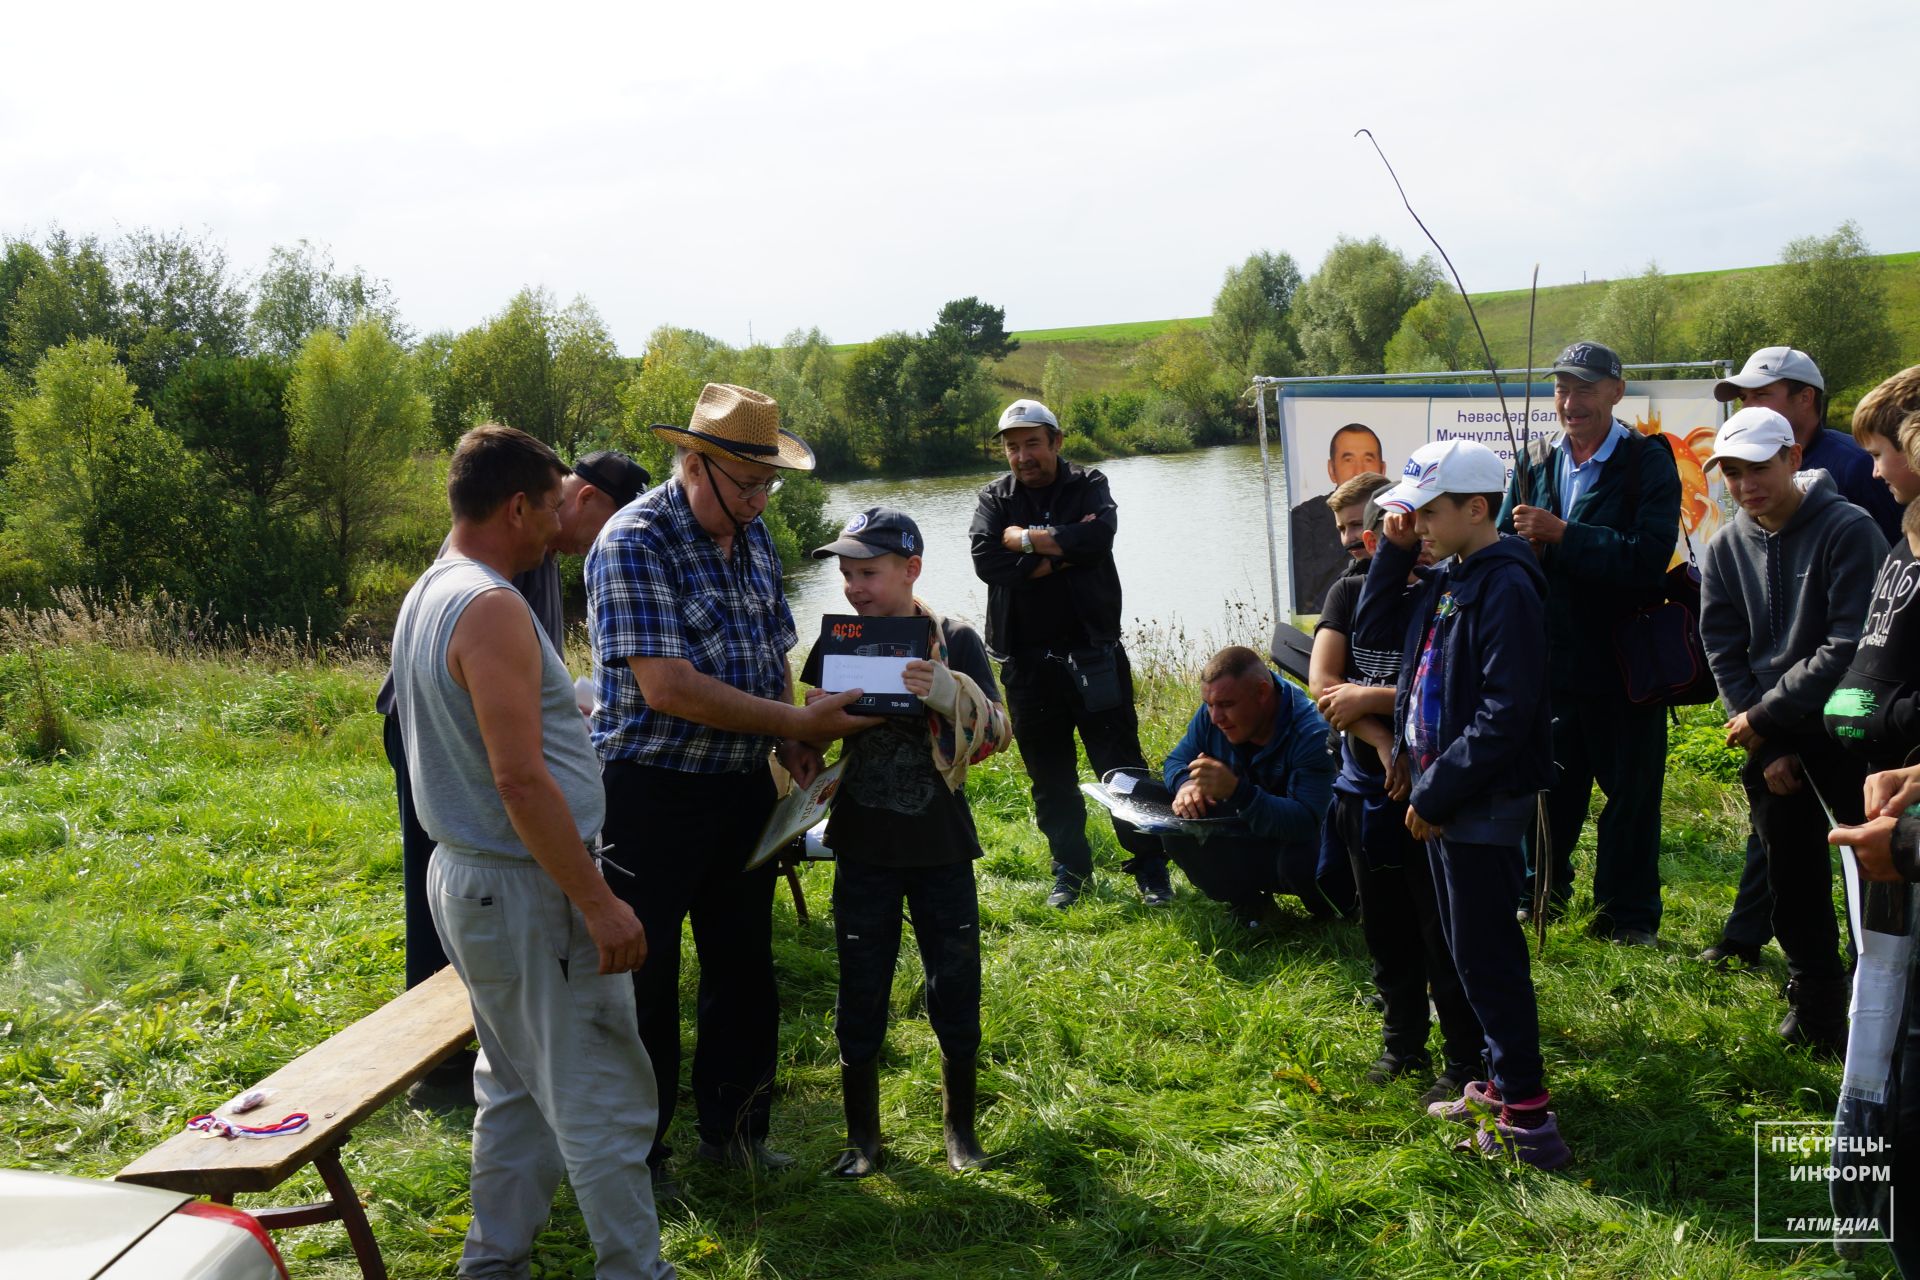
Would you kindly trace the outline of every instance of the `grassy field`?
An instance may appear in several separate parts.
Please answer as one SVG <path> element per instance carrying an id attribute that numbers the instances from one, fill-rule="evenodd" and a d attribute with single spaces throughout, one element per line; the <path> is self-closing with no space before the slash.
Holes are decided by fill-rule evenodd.
<path id="1" fill-rule="evenodd" d="M 882 1177 L 840 1186 L 819 1175 L 842 1140 L 831 1016 L 834 974 L 827 866 L 804 872 L 813 919 L 800 925 L 783 890 L 775 914 L 784 1013 L 774 1141 L 801 1158 L 798 1172 L 760 1182 L 687 1165 L 688 1204 L 666 1214 L 666 1252 L 687 1277 L 1036 1277 L 1881 1276 L 1889 1264 L 1883 1250 L 1847 1262 L 1827 1247 L 1750 1244 L 1754 1121 L 1830 1117 L 1839 1073 L 1775 1042 L 1783 961 L 1751 976 L 1716 976 L 1692 961 L 1730 902 L 1744 826 L 1708 728 L 1688 729 L 1668 775 L 1662 856 L 1670 903 L 1660 950 L 1619 949 L 1581 936 L 1583 898 L 1536 968 L 1550 1081 L 1577 1163 L 1559 1176 L 1485 1165 L 1449 1152 L 1450 1133 L 1415 1109 L 1416 1085 L 1365 1086 L 1379 1031 L 1358 929 L 1290 914 L 1265 936 L 1243 938 L 1186 886 L 1173 909 L 1148 913 L 1117 874 L 1110 833 L 1098 832 L 1102 887 L 1071 913 L 1046 909 L 1046 861 L 1016 761 L 1002 756 L 976 771 L 970 785 L 988 856 L 980 866 L 985 961 L 984 1142 L 1002 1157 L 991 1170 L 954 1177 L 940 1163 L 936 1057 L 914 961 L 900 967 L 882 1105 L 890 1158 Z M 0 1163 L 103 1177 L 244 1085 L 395 995 L 401 987 L 400 870 L 390 781 L 371 700 L 381 671 L 372 661 L 308 662 L 286 652 L 164 657 L 105 645 L 91 632 L 0 652 Z M 451 1276 L 466 1220 L 467 1120 L 393 1106 L 362 1128 L 346 1156 L 396 1277 Z M 1164 753 L 1191 709 L 1177 636 L 1137 645 L 1148 753 Z M 581 1222 L 565 1191 L 535 1260 L 541 1278 L 591 1275 Z M 337 1226 L 282 1235 L 295 1276 L 357 1275 Z M 45 760 L 32 731 L 42 686 L 78 735 L 77 750 Z M 285 1200 L 319 1192 L 309 1178 L 282 1189 Z"/>
<path id="2" fill-rule="evenodd" d="M 1139 344 L 1180 328 L 1205 326 L 1203 317 L 1017 332 L 1022 348 L 992 370 L 997 384 L 1011 395 L 1039 394 L 1043 368 L 1051 355 L 1059 354 L 1073 366 L 1076 389 L 1097 392 L 1127 384 L 1128 363 Z M 1540 364 L 1578 336 L 1583 317 L 1601 300 L 1609 281 L 1545 287 L 1539 291 L 1535 324 L 1535 361 Z M 1473 294 L 1489 343 L 1501 367 L 1515 367 L 1525 364 L 1528 290 L 1520 289 Z M 1904 362 L 1920 362 L 1920 252 L 1883 255 L 1891 316 Z M 1675 297 L 1675 331 L 1691 330 L 1715 280 L 1741 271 L 1773 269 L 1761 267 L 1668 275 Z M 1724 356 L 1737 362 L 1749 353 L 1732 351 Z"/>

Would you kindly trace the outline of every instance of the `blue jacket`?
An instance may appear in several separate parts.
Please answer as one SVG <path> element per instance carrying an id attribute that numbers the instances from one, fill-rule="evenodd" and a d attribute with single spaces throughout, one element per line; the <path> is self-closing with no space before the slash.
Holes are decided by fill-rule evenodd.
<path id="1" fill-rule="evenodd" d="M 1445 825 L 1460 817 L 1510 820 L 1519 812 L 1530 813 L 1534 794 L 1553 785 L 1544 594 L 1547 582 L 1527 541 L 1505 536 L 1467 559 L 1415 570 L 1416 552 L 1385 543 L 1374 556 L 1360 599 L 1350 643 L 1365 648 L 1401 647 L 1402 663 L 1394 707 L 1394 758 L 1405 750 L 1410 694 L 1429 627 L 1442 594 L 1451 589 L 1456 607 L 1447 619 L 1438 739 L 1443 745 L 1436 759 L 1416 780 L 1408 802 L 1430 824 Z M 1422 580 L 1413 591 L 1404 586 L 1410 570 Z"/>
<path id="2" fill-rule="evenodd" d="M 1228 765 L 1240 780 L 1237 790 L 1220 808 L 1226 814 L 1238 814 L 1254 835 L 1285 842 L 1317 842 L 1322 821 L 1331 803 L 1336 761 L 1328 749 L 1329 726 L 1305 692 L 1270 672 L 1277 696 L 1274 731 L 1263 746 L 1249 742 L 1235 747 L 1214 724 L 1205 705 L 1196 711 L 1180 741 L 1164 762 L 1163 777 L 1168 789 L 1176 792 L 1185 781 L 1189 763 L 1201 753 Z"/>

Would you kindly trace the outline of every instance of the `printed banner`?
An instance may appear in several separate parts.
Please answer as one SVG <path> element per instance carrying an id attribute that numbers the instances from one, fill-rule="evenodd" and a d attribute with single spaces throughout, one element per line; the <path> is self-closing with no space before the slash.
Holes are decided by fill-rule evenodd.
<path id="1" fill-rule="evenodd" d="M 1291 606 L 1296 615 L 1318 614 L 1328 588 L 1350 563 L 1326 500 L 1346 480 L 1373 470 L 1396 479 L 1413 451 L 1432 440 L 1471 438 L 1495 450 L 1513 471 L 1513 448 L 1492 385 L 1402 384 L 1305 384 L 1280 387 L 1281 445 L 1288 509 L 1288 564 Z M 1724 520 L 1719 481 L 1710 484 L 1702 467 L 1726 408 L 1713 397 L 1714 380 L 1698 380 L 1630 382 L 1614 416 L 1644 434 L 1664 434 L 1674 451 L 1682 483 L 1682 525 L 1698 553 Z M 1526 412 L 1530 436 L 1556 446 L 1562 435 L 1549 384 L 1534 385 L 1530 407 L 1523 404 L 1527 388 L 1515 384 L 1504 388 L 1517 437 Z M 1685 557 L 1676 528 L 1675 559 Z"/>

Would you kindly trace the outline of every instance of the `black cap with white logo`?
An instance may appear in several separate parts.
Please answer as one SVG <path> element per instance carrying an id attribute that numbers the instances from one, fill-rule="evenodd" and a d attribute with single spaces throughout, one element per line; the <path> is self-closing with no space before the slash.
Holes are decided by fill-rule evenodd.
<path id="1" fill-rule="evenodd" d="M 812 559 L 823 559 L 838 556 L 867 560 L 886 553 L 908 557 L 923 554 L 923 542 L 916 523 L 902 511 L 884 507 L 872 507 L 850 519 L 836 540 L 811 552 Z"/>

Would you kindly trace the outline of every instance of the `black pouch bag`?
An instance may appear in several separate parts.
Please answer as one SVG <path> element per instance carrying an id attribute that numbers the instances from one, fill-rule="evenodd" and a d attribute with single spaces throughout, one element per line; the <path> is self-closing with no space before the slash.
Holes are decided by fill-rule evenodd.
<path id="1" fill-rule="evenodd" d="M 1117 646 L 1106 645 L 1069 651 L 1066 664 L 1083 711 L 1093 714 L 1118 708 L 1124 700 L 1118 662 Z"/>

